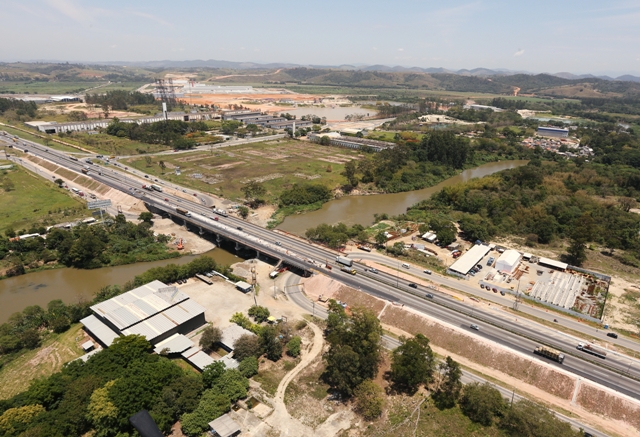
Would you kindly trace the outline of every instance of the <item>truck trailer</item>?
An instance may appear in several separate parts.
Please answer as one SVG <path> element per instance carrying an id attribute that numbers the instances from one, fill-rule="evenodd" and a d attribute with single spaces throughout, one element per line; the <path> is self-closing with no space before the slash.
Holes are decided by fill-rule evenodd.
<path id="1" fill-rule="evenodd" d="M 547 358 L 562 364 L 564 360 L 565 356 L 560 352 L 554 349 L 549 348 L 544 346 L 538 346 L 534 351 L 535 354 L 540 355 Z"/>
<path id="2" fill-rule="evenodd" d="M 356 275 L 356 270 L 347 266 L 344 266 L 340 269 L 344 272 L 346 272 L 352 275 Z"/>
<path id="3" fill-rule="evenodd" d="M 337 256 L 336 258 L 336 262 L 341 264 L 345 266 L 351 267 L 353 263 L 352 259 L 350 259 L 346 257 L 341 256 Z"/>
<path id="4" fill-rule="evenodd" d="M 184 209 L 180 208 L 176 208 L 176 212 L 179 212 L 177 213 L 182 214 L 188 217 L 191 217 L 191 213 L 188 211 Z"/>
<path id="5" fill-rule="evenodd" d="M 159 185 L 153 184 L 149 186 L 152 188 L 150 189 L 152 189 L 159 192 L 163 192 L 163 190 Z"/>
<path id="6" fill-rule="evenodd" d="M 213 211 L 214 213 L 224 217 L 228 217 L 228 214 L 226 210 L 222 209 L 213 208 Z"/>
<path id="7" fill-rule="evenodd" d="M 605 359 L 607 355 L 607 353 L 603 350 L 596 347 L 590 344 L 582 342 L 578 344 L 577 349 L 587 353 L 591 354 L 600 358 Z"/>

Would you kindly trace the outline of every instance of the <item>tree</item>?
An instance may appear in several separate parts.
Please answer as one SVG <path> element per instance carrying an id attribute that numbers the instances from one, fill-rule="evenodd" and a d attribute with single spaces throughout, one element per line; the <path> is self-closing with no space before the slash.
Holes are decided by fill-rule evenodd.
<path id="1" fill-rule="evenodd" d="M 158 164 L 160 167 L 162 172 L 164 172 L 166 168 L 166 165 L 163 160 L 160 160 L 158 163 Z"/>
<path id="2" fill-rule="evenodd" d="M 247 378 L 250 378 L 258 373 L 258 361 L 256 357 L 250 356 L 241 361 L 238 367 L 238 369 L 243 376 Z"/>
<path id="3" fill-rule="evenodd" d="M 331 347 L 323 357 L 326 363 L 325 371 L 322 376 L 325 382 L 337 391 L 346 396 L 351 396 L 357 386 L 361 384 L 364 380 L 360 373 L 360 367 L 359 356 L 349 345 L 337 345 Z"/>
<path id="4" fill-rule="evenodd" d="M 211 389 L 204 392 L 196 409 L 192 412 L 183 414 L 180 419 L 181 423 L 182 432 L 190 437 L 199 437 L 204 431 L 208 429 L 208 423 L 214 420 L 230 410 L 230 399 L 224 395 L 218 393 Z"/>
<path id="5" fill-rule="evenodd" d="M 577 437 L 582 435 L 581 432 L 573 430 L 570 424 L 557 418 L 546 408 L 540 405 L 525 399 L 521 399 L 506 411 L 505 417 L 500 421 L 500 428 L 504 429 L 508 435 L 515 437 L 554 437 L 558 436 Z"/>
<path id="6" fill-rule="evenodd" d="M 418 334 L 413 338 L 408 339 L 401 336 L 401 345 L 392 352 L 391 363 L 390 379 L 399 390 L 412 393 L 418 389 L 420 385 L 428 383 L 432 381 L 435 367 L 435 355 L 429 345 L 429 341 L 423 334 Z"/>
<path id="7" fill-rule="evenodd" d="M 371 380 L 365 380 L 354 391 L 356 410 L 359 413 L 367 420 L 372 420 L 380 416 L 383 410 L 384 402 L 383 390 Z"/>
<path id="8" fill-rule="evenodd" d="M 152 222 L 153 217 L 153 213 L 149 212 L 143 212 L 139 215 L 138 219 L 145 223 L 152 224 L 153 224 L 153 220 Z"/>
<path id="9" fill-rule="evenodd" d="M 278 330 L 275 326 L 266 326 L 261 330 L 259 338 L 260 340 L 260 345 L 265 354 L 268 359 L 272 361 L 276 361 L 280 359 L 282 355 L 283 350 L 282 343 L 280 342 Z"/>
<path id="10" fill-rule="evenodd" d="M 293 336 L 289 341 L 286 346 L 287 350 L 287 354 L 295 358 L 299 356 L 301 347 L 301 337 L 297 336 Z"/>
<path id="11" fill-rule="evenodd" d="M 216 343 L 220 342 L 222 338 L 222 332 L 220 328 L 215 326 L 208 326 L 203 332 L 199 342 L 200 346 L 204 349 L 212 350 Z"/>
<path id="12" fill-rule="evenodd" d="M 147 167 L 151 167 L 152 165 L 152 158 L 149 156 L 145 156 L 145 160 L 146 164 Z"/>
<path id="13" fill-rule="evenodd" d="M 384 231 L 380 231 L 374 236 L 376 243 L 380 246 L 381 246 L 385 245 L 388 240 L 386 235 Z"/>
<path id="14" fill-rule="evenodd" d="M 106 102 L 101 105 L 105 120 L 107 118 L 109 118 L 110 113 L 110 109 L 109 105 Z"/>
<path id="15" fill-rule="evenodd" d="M 353 187 L 357 186 L 359 182 L 358 178 L 356 177 L 357 167 L 357 163 L 354 159 L 345 163 L 343 172 L 341 174 L 346 177 L 349 185 Z"/>
<path id="16" fill-rule="evenodd" d="M 254 180 L 251 180 L 242 186 L 240 189 L 243 193 L 248 201 L 252 203 L 266 194 L 266 189 L 263 184 Z"/>
<path id="17" fill-rule="evenodd" d="M 481 424 L 484 426 L 492 426 L 495 417 L 499 417 L 503 414 L 506 407 L 502 396 L 498 390 L 493 387 L 488 383 L 480 384 L 478 382 L 469 384 L 464 387 L 462 396 L 459 403 L 462 412 L 473 421 Z"/>
<path id="18" fill-rule="evenodd" d="M 226 370 L 225 364 L 221 361 L 214 361 L 212 364 L 208 365 L 203 369 L 202 376 L 202 380 L 205 388 L 210 388 L 215 385 L 217 380 L 223 375 Z"/>
<path id="19" fill-rule="evenodd" d="M 270 312 L 268 308 L 262 306 L 252 305 L 248 311 L 248 315 L 254 318 L 256 323 L 262 323 L 267 321 L 270 316 Z"/>
<path id="20" fill-rule="evenodd" d="M 4 412 L 0 417 L 0 431 L 2 434 L 7 436 L 12 435 L 17 435 L 23 431 L 37 416 L 45 412 L 43 405 L 26 405 L 20 407 L 10 408 L 4 411 Z"/>
<path id="21" fill-rule="evenodd" d="M 87 409 L 87 416 L 90 421 L 97 432 L 95 436 L 105 436 L 110 435 L 109 431 L 117 428 L 118 410 L 109 397 L 109 391 L 113 386 L 116 381 L 111 381 L 106 383 L 103 387 L 96 389 L 91 396 Z"/>
<path id="22" fill-rule="evenodd" d="M 61 189 L 64 182 L 62 179 L 58 178 L 54 181 L 55 185 L 56 183 Z"/>
<path id="23" fill-rule="evenodd" d="M 248 210 L 250 209 L 245 206 L 241 206 L 238 208 L 238 212 L 241 217 L 246 220 L 246 219 L 248 216 L 250 211 Z"/>
<path id="24" fill-rule="evenodd" d="M 262 354 L 262 350 L 259 339 L 256 335 L 250 334 L 243 334 L 234 344 L 234 349 L 233 353 L 236 360 L 240 362 L 249 357 L 258 357 Z"/>
<path id="25" fill-rule="evenodd" d="M 326 146 L 330 145 L 330 141 L 331 141 L 329 136 L 323 135 L 320 139 L 320 145 Z"/>
<path id="26" fill-rule="evenodd" d="M 462 385 L 460 380 L 462 373 L 460 365 L 449 356 L 447 356 L 445 361 L 439 365 L 439 368 L 442 373 L 442 381 L 439 385 L 438 389 L 434 395 L 434 399 L 437 407 L 441 409 L 450 408 L 454 407 L 456 402 L 460 396 Z"/>

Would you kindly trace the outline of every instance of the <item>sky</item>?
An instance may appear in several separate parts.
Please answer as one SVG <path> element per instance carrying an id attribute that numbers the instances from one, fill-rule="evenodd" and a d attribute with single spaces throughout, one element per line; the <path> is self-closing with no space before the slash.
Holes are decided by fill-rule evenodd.
<path id="1" fill-rule="evenodd" d="M 387 0 L 253 1 L 193 0 L 189 2 L 157 0 L 107 0 L 0 0 L 0 61 L 56 60 L 73 62 L 187 60 L 202 59 L 265 63 L 278 62 L 312 65 L 374 64 L 445 68 L 449 69 L 498 68 L 536 73 L 570 72 L 576 74 L 640 75 L 640 1 L 608 0 L 539 0 L 532 2 L 517 0 L 434 1 L 430 0 Z"/>

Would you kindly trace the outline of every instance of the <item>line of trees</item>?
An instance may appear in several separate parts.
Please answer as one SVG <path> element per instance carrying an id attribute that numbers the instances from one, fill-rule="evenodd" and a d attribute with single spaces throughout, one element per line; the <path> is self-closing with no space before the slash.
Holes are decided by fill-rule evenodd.
<path id="1" fill-rule="evenodd" d="M 133 105 L 142 105 L 157 104 L 155 97 L 151 94 L 145 94 L 137 91 L 114 90 L 101 94 L 85 94 L 85 103 L 93 105 L 107 106 L 113 110 L 126 110 Z"/>
<path id="2" fill-rule="evenodd" d="M 144 124 L 120 122 L 116 117 L 112 122 L 106 127 L 106 133 L 113 136 L 124 137 L 134 141 L 138 141 L 151 144 L 163 144 L 178 149 L 190 149 L 197 145 L 196 141 L 187 137 L 188 133 L 206 131 L 210 129 L 205 122 L 186 122 L 178 120 L 170 120 Z"/>

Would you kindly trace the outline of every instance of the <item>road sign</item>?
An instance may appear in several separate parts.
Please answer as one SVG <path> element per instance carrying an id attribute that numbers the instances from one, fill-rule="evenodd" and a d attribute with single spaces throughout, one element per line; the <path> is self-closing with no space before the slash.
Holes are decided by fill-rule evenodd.
<path id="1" fill-rule="evenodd" d="M 109 199 L 105 199 L 107 200 L 103 200 L 91 201 L 87 202 L 88 209 L 99 209 L 106 208 L 110 206 L 111 206 L 111 200 Z"/>

